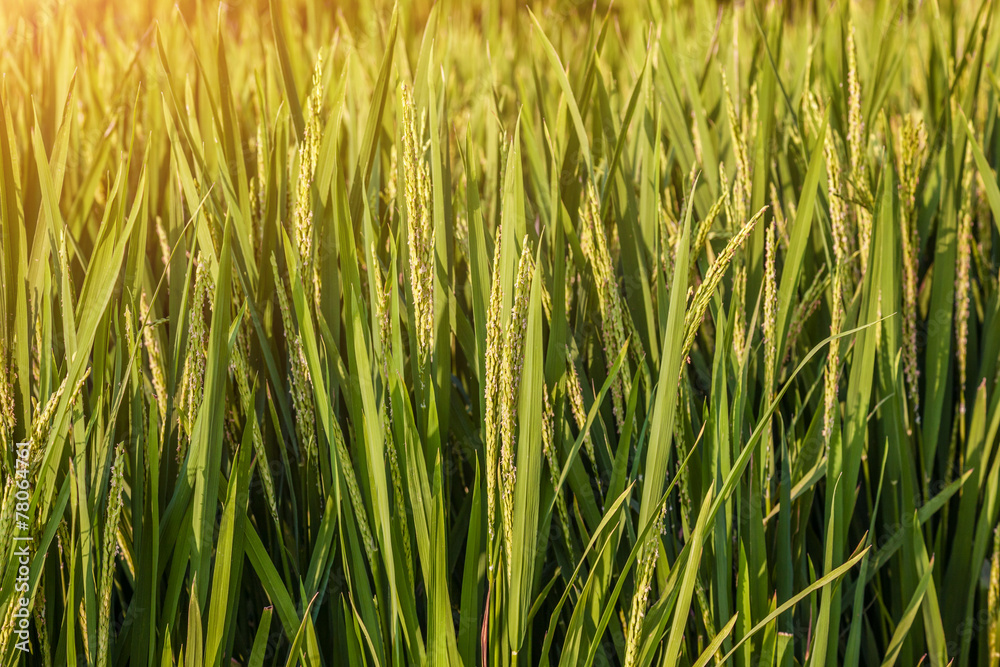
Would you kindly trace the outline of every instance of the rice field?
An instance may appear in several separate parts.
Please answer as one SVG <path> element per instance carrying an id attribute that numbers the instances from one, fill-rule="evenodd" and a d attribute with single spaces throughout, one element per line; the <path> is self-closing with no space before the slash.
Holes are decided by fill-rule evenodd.
<path id="1" fill-rule="evenodd" d="M 0 665 L 435 665 L 685 666 L 1000 665 L 1000 126 L 1000 22 L 995 1 L 649 2 L 377 1 L 355 5 L 273 0 L 0 0 L 0 482 Z"/>

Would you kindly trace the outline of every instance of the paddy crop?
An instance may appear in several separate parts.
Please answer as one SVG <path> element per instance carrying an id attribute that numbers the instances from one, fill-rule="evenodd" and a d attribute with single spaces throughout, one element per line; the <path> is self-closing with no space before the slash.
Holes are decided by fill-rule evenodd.
<path id="1" fill-rule="evenodd" d="M 1000 39 L 995 2 L 649 3 L 378 2 L 332 8 L 309 2 L 5 2 L 0 17 L 0 441 L 0 657 L 5 665 L 681 665 L 1000 664 L 1000 189 L 997 178 Z"/>

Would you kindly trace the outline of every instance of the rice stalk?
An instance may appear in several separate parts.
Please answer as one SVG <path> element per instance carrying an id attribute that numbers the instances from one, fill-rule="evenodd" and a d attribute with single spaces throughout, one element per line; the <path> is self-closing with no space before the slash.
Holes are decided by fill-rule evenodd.
<path id="1" fill-rule="evenodd" d="M 527 324 L 528 293 L 534 271 L 534 265 L 527 236 L 522 241 L 522 251 L 519 262 L 510 316 L 504 339 L 504 349 L 499 373 L 500 431 L 500 442 L 498 482 L 501 486 L 502 521 L 507 557 L 507 575 L 511 575 L 512 550 L 517 548 L 513 541 L 514 491 L 516 479 L 515 456 L 515 428 L 521 376 L 524 359 L 524 340 Z"/>
<path id="2" fill-rule="evenodd" d="M 417 132 L 415 121 L 416 112 L 411 90 L 405 84 L 402 88 L 402 110 L 405 195 L 408 216 L 407 221 L 408 244 L 413 300 L 415 336 L 421 367 L 426 364 L 433 346 L 433 315 L 434 311 L 433 264 L 434 231 L 430 201 L 431 184 L 429 167 L 423 159 L 421 137 Z"/>
<path id="3" fill-rule="evenodd" d="M 98 656 L 98 667 L 104 667 L 108 662 L 108 650 L 110 638 L 111 602 L 115 562 L 118 551 L 117 536 L 118 524 L 123 504 L 122 494 L 124 486 L 124 448 L 120 444 L 116 449 L 110 477 L 106 515 L 102 545 L 101 573 L 98 582 L 98 592 L 100 600 L 97 656 Z"/>

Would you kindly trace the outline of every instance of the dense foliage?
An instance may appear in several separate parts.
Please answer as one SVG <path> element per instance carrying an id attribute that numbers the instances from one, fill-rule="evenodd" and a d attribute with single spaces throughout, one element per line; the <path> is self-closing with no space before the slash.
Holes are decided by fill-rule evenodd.
<path id="1" fill-rule="evenodd" d="M 665 3 L 410 2 L 331 8 L 310 2 L 7 0 L 0 14 L 1 425 L 3 485 L 0 509 L 0 655 L 4 664 L 651 665 L 1000 664 L 1000 303 L 998 26 L 996 2 Z"/>

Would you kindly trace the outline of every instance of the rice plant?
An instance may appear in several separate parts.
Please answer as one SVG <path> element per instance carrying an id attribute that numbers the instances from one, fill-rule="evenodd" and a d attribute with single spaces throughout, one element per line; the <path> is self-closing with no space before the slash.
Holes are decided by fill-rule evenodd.
<path id="1" fill-rule="evenodd" d="M 765 665 L 1000 665 L 1000 126 L 1000 22 L 994 0 L 646 3 L 380 1 L 335 7 L 307 1 L 5 0 L 0 5 L 0 440 L 0 659 L 3 665 Z"/>

